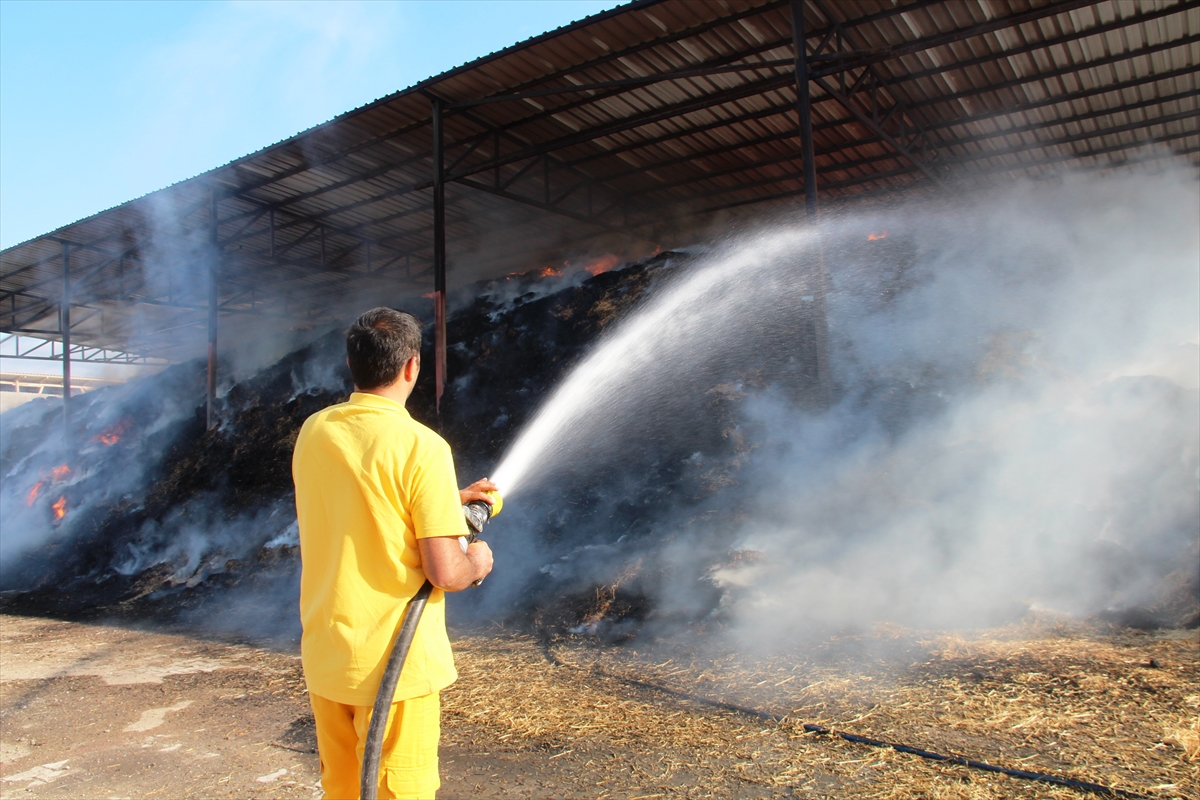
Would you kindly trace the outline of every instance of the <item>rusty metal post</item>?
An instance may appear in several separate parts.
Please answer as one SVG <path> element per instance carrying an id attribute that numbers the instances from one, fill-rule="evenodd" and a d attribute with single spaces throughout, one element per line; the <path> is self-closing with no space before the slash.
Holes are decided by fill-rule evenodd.
<path id="1" fill-rule="evenodd" d="M 218 288 L 220 257 L 218 235 L 218 191 L 214 188 L 211 193 L 210 216 L 210 256 L 208 276 L 208 348 L 206 414 L 206 427 L 211 430 L 215 423 L 215 404 L 217 380 L 218 328 Z"/>
<path id="2" fill-rule="evenodd" d="M 440 401 L 443 394 L 446 377 L 446 243 L 445 220 L 444 149 L 443 115 L 441 101 L 435 98 L 432 102 L 433 153 L 433 199 L 434 237 L 433 258 L 435 319 L 434 334 L 435 386 L 435 407 L 440 419 Z"/>
<path id="3" fill-rule="evenodd" d="M 828 326 L 826 302 L 827 278 L 822 238 L 818 225 L 818 210 L 816 180 L 815 149 L 813 144 L 810 99 L 810 83 L 807 58 L 804 0 L 790 0 L 792 23 L 798 119 L 804 170 L 804 184 L 806 215 L 816 237 L 816 256 L 812 271 L 815 338 L 818 378 L 823 402 L 828 403 L 832 397 L 832 384 L 829 365 Z"/>
<path id="4" fill-rule="evenodd" d="M 63 420 L 64 428 L 64 440 L 69 443 L 70 439 L 71 353 L 71 323 L 70 319 L 71 305 L 71 291 L 69 245 L 66 241 L 62 241 L 62 277 L 63 285 L 59 319 L 60 331 L 62 339 Z"/>
<path id="5" fill-rule="evenodd" d="M 803 0 L 790 0 L 793 29 L 793 43 L 799 124 L 804 171 L 804 181 L 806 212 L 809 218 L 815 220 L 817 209 L 816 183 L 810 102 L 810 85 L 806 54 L 806 31 L 804 17 Z"/>

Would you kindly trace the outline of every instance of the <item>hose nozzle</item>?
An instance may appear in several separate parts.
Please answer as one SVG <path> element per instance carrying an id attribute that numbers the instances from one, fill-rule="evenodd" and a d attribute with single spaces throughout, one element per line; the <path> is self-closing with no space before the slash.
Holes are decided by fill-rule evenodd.
<path id="1" fill-rule="evenodd" d="M 502 497 L 497 491 L 487 493 L 494 501 L 490 504 L 482 500 L 475 500 L 463 506 L 463 510 L 466 522 L 470 532 L 468 536 L 469 541 L 474 541 L 477 535 L 481 534 L 488 520 L 499 513 L 503 505 Z"/>
<path id="2" fill-rule="evenodd" d="M 482 500 L 474 500 L 462 507 L 469 534 L 459 537 L 460 546 L 465 554 L 470 543 L 474 542 L 482 532 L 489 519 L 499 513 L 503 505 L 502 497 L 497 491 L 485 493 L 494 500 L 492 504 Z M 478 586 L 482 581 L 482 578 L 471 585 Z"/>

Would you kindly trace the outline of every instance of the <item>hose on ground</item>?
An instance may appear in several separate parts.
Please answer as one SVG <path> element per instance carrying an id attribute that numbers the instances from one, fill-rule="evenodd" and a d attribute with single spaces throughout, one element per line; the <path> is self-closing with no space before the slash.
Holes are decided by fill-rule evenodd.
<path id="1" fill-rule="evenodd" d="M 958 756 L 949 756 L 907 745 L 884 741 L 832 729 L 809 723 L 799 725 L 804 731 L 815 734 L 835 736 L 854 743 L 887 748 L 929 759 L 1005 775 L 1020 779 L 1048 783 L 1104 796 L 1126 798 L 1130 800 L 1145 800 L 1145 795 L 1090 782 L 1029 771 L 1012 769 Z M 787 721 L 787 716 L 705 697 L 685 691 L 676 690 L 656 683 L 623 677 L 593 667 L 591 672 L 615 679 L 627 685 L 648 689 L 706 706 L 746 715 L 778 724 Z M 545 657 L 555 665 L 582 669 L 577 665 L 559 659 L 548 646 L 544 644 Z"/>
<path id="2" fill-rule="evenodd" d="M 1016 778 L 1053 784 L 1106 796 L 1128 798 L 1143 798 L 1143 795 L 1090 782 L 999 766 L 958 756 L 949 756 L 902 744 L 893 743 L 830 729 L 814 724 L 803 724 L 803 729 L 808 732 L 824 735 L 833 735 L 851 742 L 878 747 L 887 747 L 899 752 L 916 755 L 928 759 L 956 764 L 980 770 L 1002 774 Z"/>
<path id="3" fill-rule="evenodd" d="M 377 800 L 380 763 L 383 740 L 393 699 L 404 664 L 425 606 L 434 587 L 427 579 L 408 604 L 386 665 L 374 705 L 366 739 L 362 763 L 360 783 L 360 797 L 364 800 Z"/>

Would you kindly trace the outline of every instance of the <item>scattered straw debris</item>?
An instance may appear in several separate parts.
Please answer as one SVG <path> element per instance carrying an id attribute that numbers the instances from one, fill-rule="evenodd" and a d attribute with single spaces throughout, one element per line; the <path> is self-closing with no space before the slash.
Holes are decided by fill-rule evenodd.
<path id="1" fill-rule="evenodd" d="M 804 651 L 752 657 L 728 650 L 664 645 L 600 646 L 579 637 L 544 643 L 519 634 L 460 636 L 456 644 L 461 680 L 445 694 L 445 733 L 452 742 L 544 754 L 545 763 L 602 772 L 610 796 L 715 797 L 831 796 L 956 798 L 1079 797 L 1077 790 L 1015 779 L 803 731 L 806 723 L 1024 770 L 1071 778 L 1162 798 L 1200 796 L 1200 644 L 1194 631 L 1153 634 L 1030 624 L 966 637 L 959 635 L 925 639 L 899 629 L 881 629 L 870 636 L 835 639 Z"/>

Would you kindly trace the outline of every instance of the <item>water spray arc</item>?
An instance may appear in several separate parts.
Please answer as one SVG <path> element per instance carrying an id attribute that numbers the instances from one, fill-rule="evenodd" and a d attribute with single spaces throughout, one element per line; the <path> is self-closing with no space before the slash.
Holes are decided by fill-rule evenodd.
<path id="1" fill-rule="evenodd" d="M 678 278 L 599 343 L 550 395 L 500 462 L 493 479 L 507 496 L 522 490 L 527 482 L 542 477 L 569 460 L 577 462 L 610 441 L 614 432 L 653 411 L 686 383 L 688 373 L 697 368 L 696 361 L 727 364 L 767 339 L 777 342 L 789 335 L 782 319 L 811 304 L 815 293 L 804 263 L 811 254 L 817 233 L 810 229 L 772 231 L 728 250 Z"/>

